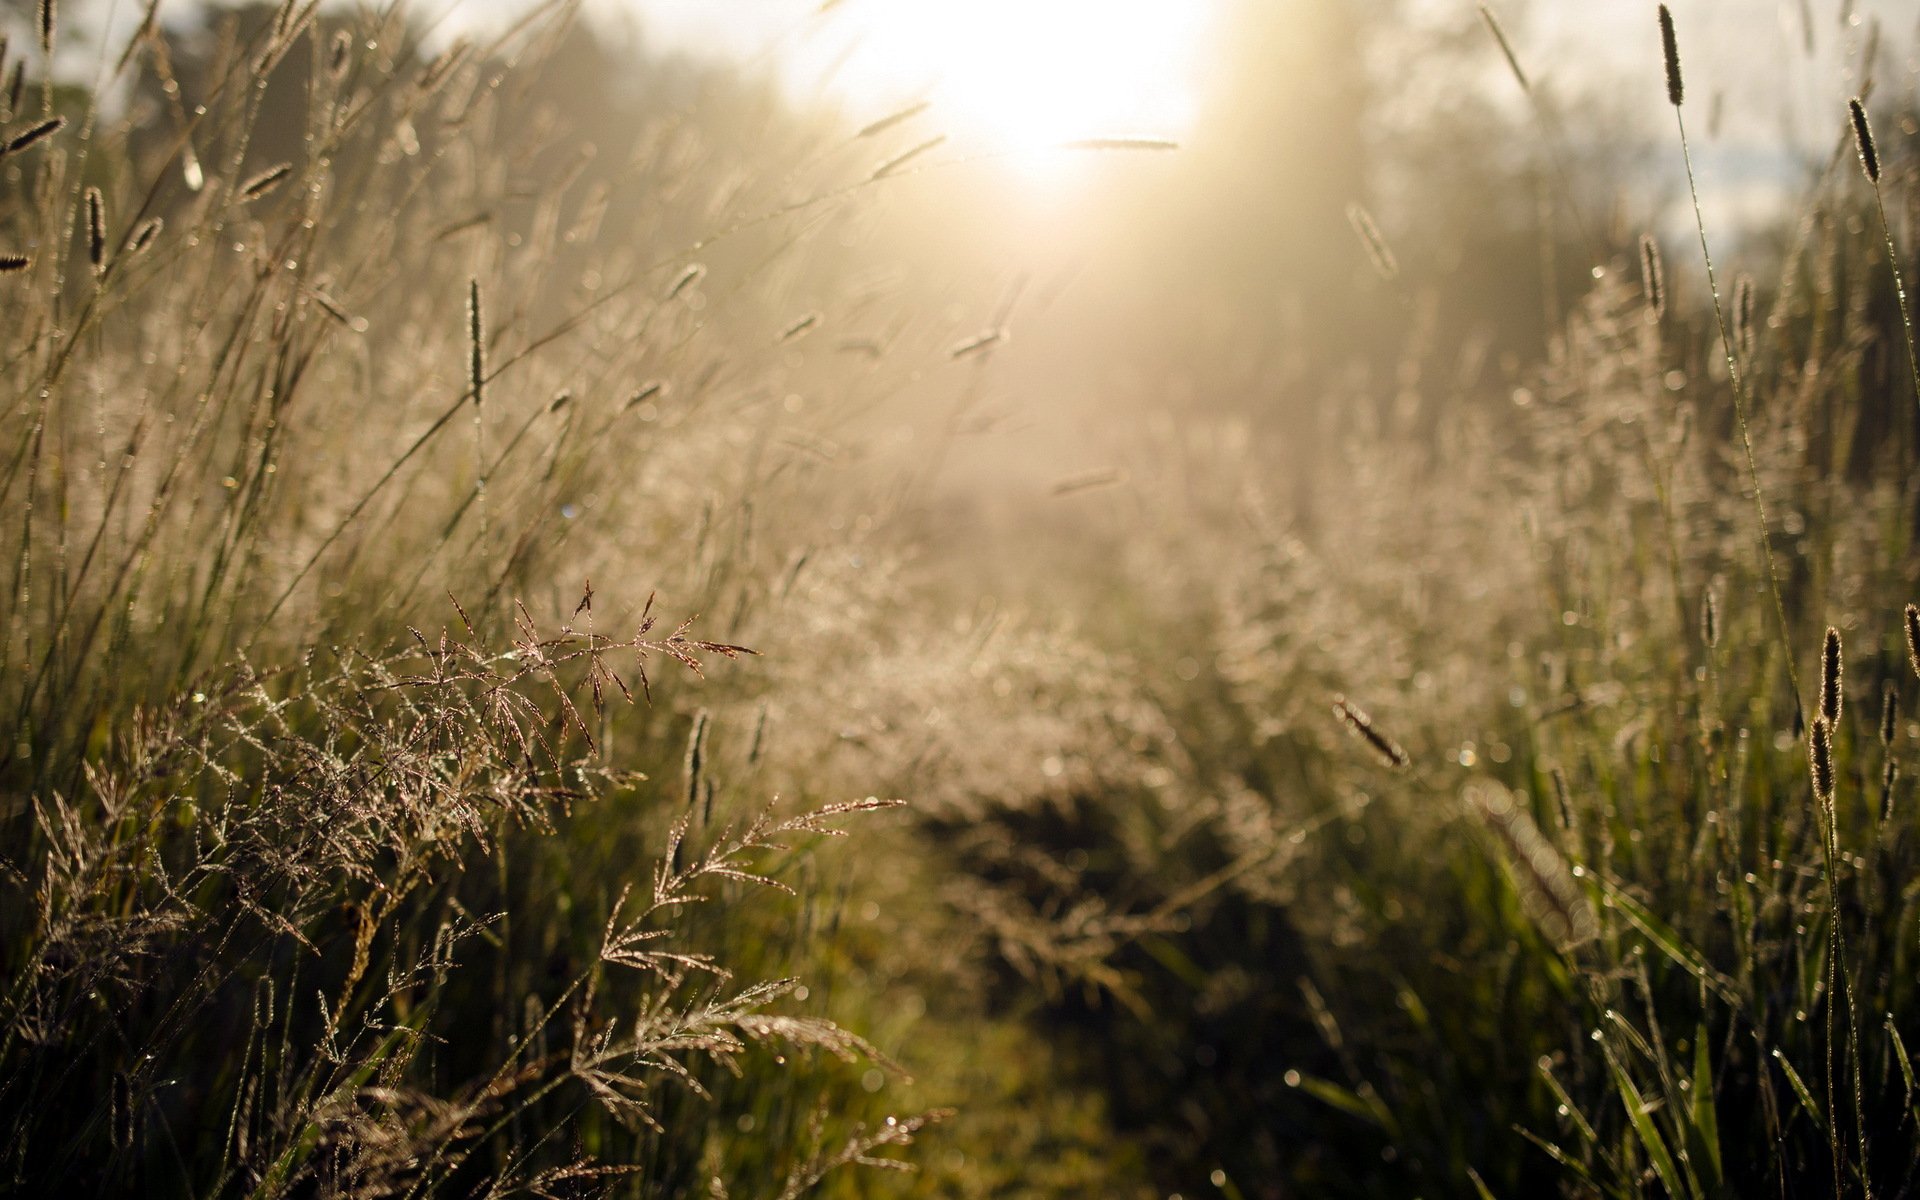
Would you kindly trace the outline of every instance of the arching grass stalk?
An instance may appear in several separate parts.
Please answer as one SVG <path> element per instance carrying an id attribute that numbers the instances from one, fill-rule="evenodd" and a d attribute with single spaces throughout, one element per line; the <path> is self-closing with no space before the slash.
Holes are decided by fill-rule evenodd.
<path id="1" fill-rule="evenodd" d="M 1849 103 L 1852 126 L 1862 171 L 1871 185 L 1899 305 L 1911 379 L 1915 390 L 1916 405 L 1920 407 L 1920 354 L 1916 353 L 1915 330 L 1900 266 L 1897 247 L 1892 236 L 1880 181 L 1881 170 L 1876 146 L 1867 113 L 1860 98 L 1854 98 Z"/>
<path id="2" fill-rule="evenodd" d="M 1794 705 L 1796 736 L 1804 729 L 1804 711 L 1789 629 L 1770 534 L 1770 526 L 1750 430 L 1746 385 L 1739 368 L 1707 238 L 1685 126 L 1682 105 L 1684 90 L 1672 19 L 1666 4 L 1659 7 L 1669 100 L 1674 108 L 1691 201 L 1717 324 L 1734 398 L 1736 416 L 1754 501 L 1760 543 Z"/>

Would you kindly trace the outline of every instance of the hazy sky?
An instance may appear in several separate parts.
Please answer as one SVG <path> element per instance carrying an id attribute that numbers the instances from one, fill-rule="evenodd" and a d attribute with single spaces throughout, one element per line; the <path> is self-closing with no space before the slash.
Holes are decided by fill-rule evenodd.
<path id="1" fill-rule="evenodd" d="M 960 124 L 987 124 L 1008 132 L 1021 108 L 1049 129 L 1101 121 L 1173 130 L 1190 116 L 1206 70 L 1205 47 L 1224 5 L 1221 0 L 841 0 L 822 13 L 820 0 L 624 0 L 635 5 L 656 40 L 694 53 L 761 62 L 781 71 L 797 92 L 826 91 L 854 107 L 925 98 Z M 1765 121 L 1767 136 L 1778 137 L 1781 121 L 1857 85 L 1843 64 L 1858 53 L 1868 19 L 1877 15 L 1884 25 L 1882 71 L 1899 66 L 1910 76 L 1920 7 L 1902 0 L 1671 0 L 1691 78 L 1702 102 L 1724 89 L 1729 117 Z M 1509 13 L 1530 70 L 1539 75 L 1625 70 L 1659 74 L 1654 4 L 1630 0 L 1506 0 L 1491 7 Z M 1473 14 L 1470 0 L 1424 0 L 1431 8 Z M 1805 13 L 1811 20 L 1815 55 L 1804 54 Z"/>

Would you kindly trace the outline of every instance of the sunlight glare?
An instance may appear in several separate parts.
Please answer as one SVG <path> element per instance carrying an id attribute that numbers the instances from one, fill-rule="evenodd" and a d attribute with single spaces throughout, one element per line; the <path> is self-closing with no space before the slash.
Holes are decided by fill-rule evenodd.
<path id="1" fill-rule="evenodd" d="M 1115 136 L 1181 137 L 1195 115 L 1204 38 L 1214 5 L 1204 0 L 862 0 L 846 0 L 832 10 L 833 29 L 841 38 L 827 84 L 863 111 L 926 100 L 941 131 L 985 149 L 1021 153 L 1053 147 L 1070 140 Z"/>

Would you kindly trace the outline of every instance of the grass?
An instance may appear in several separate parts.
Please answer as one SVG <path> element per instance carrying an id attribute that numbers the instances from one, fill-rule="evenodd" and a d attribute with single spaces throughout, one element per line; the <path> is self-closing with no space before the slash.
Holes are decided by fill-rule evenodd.
<path id="1" fill-rule="evenodd" d="M 1417 339 L 1397 368 L 1394 400 L 1334 395 L 1312 486 L 1272 477 L 1274 433 L 1211 417 L 1151 430 L 1130 460 L 1065 479 L 1047 504 L 1145 497 L 1123 520 L 1063 518 L 1032 560 L 993 552 L 1001 598 L 981 597 L 964 554 L 945 562 L 932 484 L 953 443 L 852 467 L 928 363 L 967 373 L 961 415 L 992 385 L 1006 320 L 967 343 L 930 324 L 824 347 L 847 312 L 892 313 L 904 300 L 838 274 L 836 256 L 885 190 L 939 161 L 919 108 L 829 134 L 746 89 L 649 109 L 606 150 L 627 116 L 608 97 L 564 111 L 549 86 L 595 53 L 563 7 L 429 55 L 404 13 L 340 16 L 292 5 L 228 15 L 201 39 L 145 23 L 86 93 L 40 70 L 60 31 L 51 5 L 0 139 L 4 714 L 0 794 L 0 1191 L 274 1196 L 589 1195 L 1909 1195 L 1920 1174 L 1912 754 L 1916 385 L 1895 198 L 1913 176 L 1858 103 L 1845 116 L 1869 185 L 1826 171 L 1773 271 L 1749 260 L 1729 324 L 1714 275 L 1622 240 L 1537 362 L 1471 377 Z M 1356 252 L 1419 308 L 1420 255 L 1355 202 Z M 1485 9 L 1496 49 L 1536 106 L 1539 83 Z M 1678 36 L 1662 10 L 1669 101 L 1682 104 Z M 1709 240 L 1681 127 L 1702 252 Z"/>

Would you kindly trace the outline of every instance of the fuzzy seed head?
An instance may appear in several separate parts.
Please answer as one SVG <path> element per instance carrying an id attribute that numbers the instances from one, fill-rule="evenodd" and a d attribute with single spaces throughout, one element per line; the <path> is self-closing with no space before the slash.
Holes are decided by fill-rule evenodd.
<path id="1" fill-rule="evenodd" d="M 1701 632 L 1702 640 L 1709 649 L 1717 648 L 1720 635 L 1719 616 L 1717 609 L 1717 599 L 1714 589 L 1710 587 L 1704 591 L 1701 608 Z"/>
<path id="2" fill-rule="evenodd" d="M 1888 679 L 1883 684 L 1880 736 L 1883 747 L 1891 748 L 1897 733 L 1900 707 L 1898 687 L 1892 679 Z"/>
<path id="3" fill-rule="evenodd" d="M 349 30 L 341 29 L 333 34 L 329 47 L 327 71 L 330 77 L 337 82 L 344 76 L 351 61 L 353 36 Z"/>
<path id="4" fill-rule="evenodd" d="M 15 253 L 0 253 L 0 274 L 9 274 L 23 272 L 31 266 L 31 258 L 27 255 Z"/>
<path id="5" fill-rule="evenodd" d="M 96 274 L 104 272 L 106 263 L 105 253 L 106 241 L 104 203 L 102 195 L 98 188 L 89 186 L 85 193 L 89 261 Z"/>
<path id="6" fill-rule="evenodd" d="M 1341 697 L 1334 697 L 1333 712 L 1353 733 L 1364 741 L 1390 766 L 1396 769 L 1404 769 L 1411 765 L 1411 758 L 1398 744 L 1375 728 L 1369 715 Z"/>
<path id="7" fill-rule="evenodd" d="M 1910 665 L 1917 676 L 1920 676 L 1920 606 L 1910 603 L 1905 607 L 1904 622 Z"/>
<path id="8" fill-rule="evenodd" d="M 1366 209 L 1357 203 L 1350 203 L 1347 208 L 1347 215 L 1350 223 L 1363 243 L 1376 270 L 1382 278 L 1390 281 L 1398 275 L 1397 261 L 1377 226 Z"/>
<path id="9" fill-rule="evenodd" d="M 1880 167 L 1876 146 L 1869 122 L 1868 115 L 1860 99 L 1856 98 L 1849 101 L 1849 108 L 1857 152 L 1863 172 L 1870 182 L 1877 184 L 1880 177 Z"/>
<path id="10" fill-rule="evenodd" d="M 5 143 L 4 148 L 0 150 L 0 154 L 13 154 L 24 150 L 49 137 L 65 126 L 67 120 L 63 117 L 55 116 L 37 123 Z"/>
<path id="11" fill-rule="evenodd" d="M 477 279 L 470 279 L 468 305 L 470 347 L 469 368 L 469 386 L 476 408 L 482 404 L 485 378 L 485 339 L 484 316 L 480 291 Z"/>
<path id="12" fill-rule="evenodd" d="M 1675 31 L 1672 16 L 1666 4 L 1660 4 L 1658 11 L 1658 17 L 1661 35 L 1668 96 L 1670 103 L 1677 108 L 1683 104 L 1684 87 Z"/>
<path id="13" fill-rule="evenodd" d="M 1658 244 L 1650 234 L 1643 234 L 1640 240 L 1640 248 L 1643 294 L 1649 310 L 1656 321 L 1663 319 L 1666 305 L 1663 264 Z"/>
<path id="14" fill-rule="evenodd" d="M 44 55 L 51 59 L 57 30 L 57 0 L 39 0 L 37 11 L 37 27 L 40 45 Z"/>
<path id="15" fill-rule="evenodd" d="M 1843 707 L 1843 660 L 1841 636 L 1836 628 L 1828 627 L 1823 646 L 1819 713 L 1830 727 L 1837 728 Z"/>
<path id="16" fill-rule="evenodd" d="M 1736 280 L 1734 302 L 1735 339 L 1741 354 L 1747 357 L 1752 355 L 1755 342 L 1754 310 L 1755 306 L 1753 281 L 1751 276 L 1743 273 Z"/>
<path id="17" fill-rule="evenodd" d="M 240 188 L 240 199 L 243 203 L 252 201 L 269 193 L 285 180 L 292 170 L 292 163 L 280 163 L 263 171 L 246 181 Z"/>
<path id="18" fill-rule="evenodd" d="M 1835 778 L 1832 749 L 1832 728 L 1824 717 L 1816 717 L 1812 725 L 1809 740 L 1809 758 L 1812 781 L 1816 797 L 1823 806 L 1831 806 L 1834 794 Z"/>
<path id="19" fill-rule="evenodd" d="M 153 217 L 143 222 L 135 231 L 126 244 L 125 253 L 131 255 L 143 252 L 154 242 L 164 225 L 163 218 Z"/>

